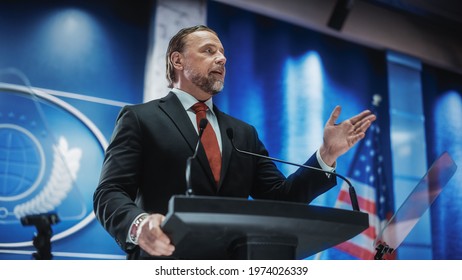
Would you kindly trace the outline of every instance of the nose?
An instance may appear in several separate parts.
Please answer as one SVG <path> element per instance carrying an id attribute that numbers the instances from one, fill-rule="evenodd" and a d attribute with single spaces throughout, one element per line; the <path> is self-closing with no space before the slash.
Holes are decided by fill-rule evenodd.
<path id="1" fill-rule="evenodd" d="M 227 60 L 224 54 L 225 53 L 219 52 L 218 51 L 218 55 L 216 59 L 216 63 L 221 65 L 225 65 L 225 64 Z"/>

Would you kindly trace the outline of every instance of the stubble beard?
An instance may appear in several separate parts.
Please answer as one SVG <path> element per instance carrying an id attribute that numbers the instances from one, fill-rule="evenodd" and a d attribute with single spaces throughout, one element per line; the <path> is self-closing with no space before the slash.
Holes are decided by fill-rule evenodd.
<path id="1" fill-rule="evenodd" d="M 211 75 L 203 76 L 197 73 L 192 73 L 192 80 L 191 78 L 192 83 L 196 85 L 198 87 L 203 91 L 208 93 L 212 95 L 215 95 L 222 91 L 224 87 L 224 82 L 221 80 L 215 78 Z"/>

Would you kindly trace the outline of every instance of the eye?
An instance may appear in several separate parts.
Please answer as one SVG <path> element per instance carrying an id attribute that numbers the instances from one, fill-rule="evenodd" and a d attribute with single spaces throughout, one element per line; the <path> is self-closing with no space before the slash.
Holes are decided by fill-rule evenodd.
<path id="1" fill-rule="evenodd" d="M 209 54 L 211 54 L 215 53 L 215 50 L 212 48 L 209 48 L 205 49 L 205 52 Z"/>

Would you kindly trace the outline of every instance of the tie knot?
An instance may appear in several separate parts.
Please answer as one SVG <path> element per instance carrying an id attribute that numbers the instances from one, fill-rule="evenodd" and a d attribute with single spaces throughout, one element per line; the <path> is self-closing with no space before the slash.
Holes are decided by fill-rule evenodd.
<path id="1" fill-rule="evenodd" d="M 203 102 L 198 102 L 192 106 L 193 111 L 197 114 L 198 112 L 202 111 L 206 112 L 208 108 L 208 106 Z"/>

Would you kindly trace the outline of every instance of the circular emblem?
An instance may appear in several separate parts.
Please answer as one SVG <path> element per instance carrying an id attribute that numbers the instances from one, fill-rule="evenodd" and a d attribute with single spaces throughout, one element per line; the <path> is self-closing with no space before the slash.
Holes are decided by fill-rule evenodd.
<path id="1" fill-rule="evenodd" d="M 0 150 L 4 151 L 0 157 L 0 164 L 3 168 L 0 171 L 0 178 L 3 182 L 0 192 L 0 201 L 16 201 L 28 196 L 36 189 L 43 178 L 43 173 L 45 165 L 45 158 L 43 150 L 38 139 L 27 130 L 19 126 L 11 124 L 4 124 L 0 123 Z M 4 207 L 0 207 L 3 211 L 6 215 L 7 211 Z"/>
<path id="2" fill-rule="evenodd" d="M 107 142 L 101 132 L 85 115 L 69 104 L 47 93 L 35 90 L 33 94 L 25 87 L 0 88 L 0 247 L 11 247 L 32 246 L 32 237 L 36 229 L 32 226 L 23 226 L 20 220 L 23 216 L 54 212 L 60 217 L 60 222 L 53 226 L 53 240 L 57 240 L 73 234 L 84 227 L 94 219 L 92 196 L 98 182 L 99 174 Z"/>

